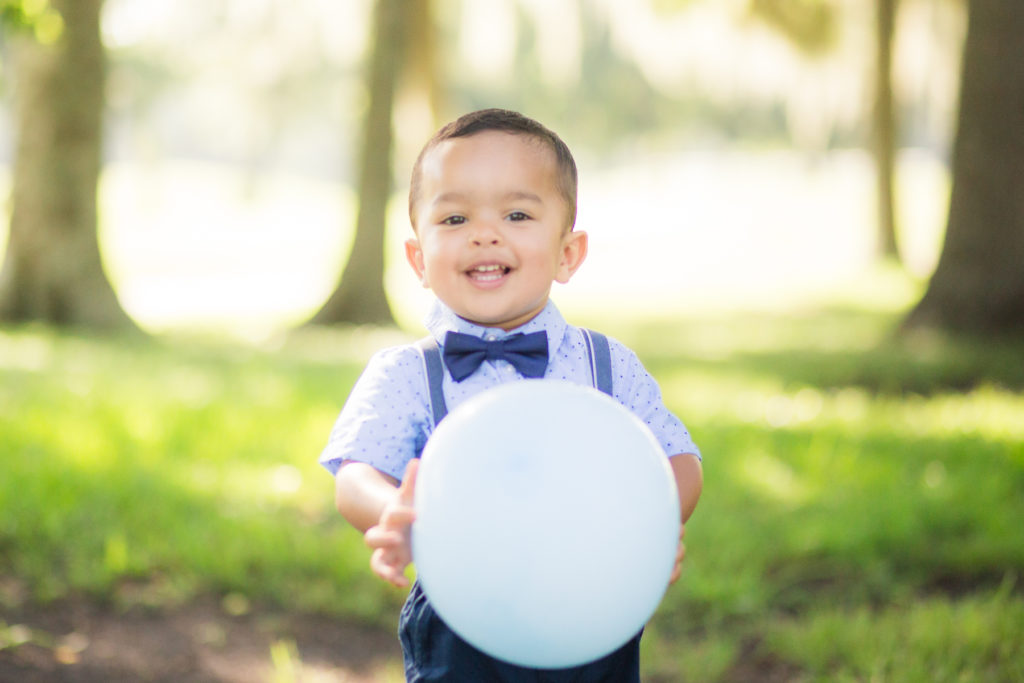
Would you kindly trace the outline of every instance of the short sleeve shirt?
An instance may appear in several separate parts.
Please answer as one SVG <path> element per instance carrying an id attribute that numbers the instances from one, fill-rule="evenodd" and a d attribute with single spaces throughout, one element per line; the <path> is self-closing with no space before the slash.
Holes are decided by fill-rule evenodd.
<path id="1" fill-rule="evenodd" d="M 385 349 L 374 354 L 350 393 L 318 461 L 334 475 L 344 461 L 364 462 L 397 479 L 401 479 L 407 463 L 420 455 L 434 427 L 424 366 L 419 348 L 414 343 Z M 449 331 L 471 334 L 487 340 L 503 338 L 516 333 L 546 332 L 549 346 L 549 362 L 544 378 L 592 385 L 592 374 L 586 342 L 582 331 L 566 322 L 553 302 L 549 301 L 543 311 L 521 327 L 509 331 L 477 325 L 459 317 L 441 302 L 436 301 L 424 323 L 440 347 Z M 609 338 L 612 365 L 613 397 L 639 417 L 652 431 L 667 455 L 690 453 L 700 458 L 700 453 L 683 423 L 665 407 L 657 384 L 632 351 L 614 339 Z M 487 360 L 474 374 L 458 383 L 445 371 L 442 389 L 447 406 L 452 410 L 482 391 L 500 384 L 524 379 L 513 366 L 504 360 Z"/>

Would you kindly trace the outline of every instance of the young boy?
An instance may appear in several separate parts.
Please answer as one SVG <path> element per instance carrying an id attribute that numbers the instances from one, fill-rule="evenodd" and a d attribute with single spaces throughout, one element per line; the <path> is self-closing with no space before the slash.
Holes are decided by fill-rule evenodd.
<path id="1" fill-rule="evenodd" d="M 575 229 L 577 174 L 574 160 L 563 140 L 540 124 L 515 112 L 491 109 L 468 114 L 442 128 L 425 146 L 413 168 L 408 207 L 415 236 L 406 242 L 406 257 L 424 287 L 431 288 L 437 299 L 425 325 L 442 351 L 446 368 L 442 384 L 444 403 L 453 408 L 491 386 L 528 377 L 544 377 L 591 385 L 592 372 L 583 331 L 566 323 L 548 296 L 553 282 L 567 283 L 587 255 L 587 234 Z M 419 455 L 434 427 L 424 361 L 418 345 L 406 345 L 377 352 L 350 394 L 319 461 L 336 477 L 336 504 L 343 517 L 363 532 L 372 552 L 372 571 L 399 587 L 409 585 L 403 571 L 411 561 L 412 496 Z M 530 670 L 491 658 L 459 638 L 437 616 L 417 583 L 402 610 L 400 632 L 408 681 L 610 681 L 639 681 L 639 634 L 620 649 L 592 663 L 564 670 Z M 663 404 L 657 385 L 630 350 L 610 339 L 613 396 L 644 420 L 663 445 L 678 486 L 683 523 L 696 505 L 703 484 L 699 452 L 683 425 Z M 521 364 L 515 356 L 502 357 L 495 351 L 475 368 L 454 356 L 466 336 L 489 341 L 514 339 L 513 346 L 540 339 L 541 366 Z M 681 539 L 673 579 L 677 578 L 684 551 Z"/>

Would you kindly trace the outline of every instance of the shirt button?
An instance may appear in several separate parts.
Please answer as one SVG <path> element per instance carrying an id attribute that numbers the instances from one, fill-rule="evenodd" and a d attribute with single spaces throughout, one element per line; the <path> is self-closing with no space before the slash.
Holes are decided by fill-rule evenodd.
<path id="1" fill-rule="evenodd" d="M 486 341 L 496 341 L 496 339 L 497 339 L 495 335 L 491 334 L 486 336 Z"/>

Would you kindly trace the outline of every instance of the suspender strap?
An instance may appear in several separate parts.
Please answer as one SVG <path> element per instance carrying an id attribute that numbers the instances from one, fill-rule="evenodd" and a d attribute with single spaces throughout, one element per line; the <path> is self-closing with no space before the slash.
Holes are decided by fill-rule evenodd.
<path id="1" fill-rule="evenodd" d="M 612 376 L 610 350 L 609 342 L 606 336 L 598 332 L 581 327 L 584 336 L 590 361 L 593 383 L 594 387 L 611 396 L 612 392 Z"/>
<path id="2" fill-rule="evenodd" d="M 431 335 L 418 342 L 426 375 L 432 414 L 435 427 L 447 414 L 447 408 L 442 389 L 445 370 L 437 342 Z M 593 386 L 608 395 L 612 395 L 612 373 L 609 341 L 605 335 L 589 329 L 581 328 L 586 344 L 591 371 Z"/>
<path id="3" fill-rule="evenodd" d="M 429 396 L 434 424 L 435 426 L 447 415 L 447 408 L 442 389 L 445 369 L 442 362 L 440 350 L 436 341 L 431 335 L 418 342 L 424 364 L 429 392 Z"/>

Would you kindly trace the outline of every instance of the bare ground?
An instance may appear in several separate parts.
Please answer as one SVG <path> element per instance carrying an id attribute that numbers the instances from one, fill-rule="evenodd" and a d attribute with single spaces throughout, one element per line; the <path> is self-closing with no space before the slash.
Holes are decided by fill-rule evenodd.
<path id="1" fill-rule="evenodd" d="M 213 599 L 165 609 L 135 607 L 123 611 L 86 601 L 65 601 L 40 607 L 24 603 L 16 607 L 0 605 L 0 682 L 49 682 L 106 683 L 121 681 L 148 681 L 184 683 L 247 683 L 289 681 L 363 683 L 402 680 L 400 650 L 396 635 L 389 630 L 317 616 L 251 609 L 232 616 L 222 602 Z"/>

